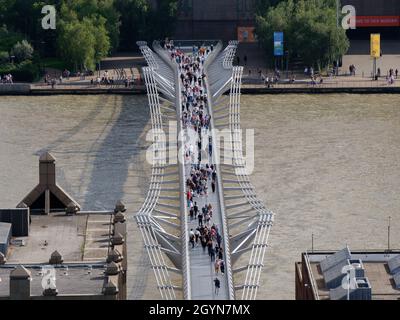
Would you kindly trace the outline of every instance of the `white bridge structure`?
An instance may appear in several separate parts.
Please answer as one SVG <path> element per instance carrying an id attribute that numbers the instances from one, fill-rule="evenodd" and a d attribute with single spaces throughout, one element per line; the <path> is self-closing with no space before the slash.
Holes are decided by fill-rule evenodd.
<path id="1" fill-rule="evenodd" d="M 196 299 L 251 300 L 256 299 L 264 264 L 269 235 L 275 215 L 259 200 L 246 172 L 246 160 L 243 155 L 242 137 L 240 123 L 240 92 L 243 67 L 233 65 L 238 42 L 232 40 L 225 49 L 220 41 L 212 41 L 204 42 L 204 46 L 213 46 L 204 63 L 205 79 L 203 85 L 208 97 L 207 111 L 211 118 L 211 129 L 227 130 L 230 139 L 224 139 L 223 147 L 214 137 L 213 160 L 219 159 L 219 153 L 229 154 L 232 160 L 228 163 L 222 162 L 216 166 L 217 175 L 216 192 L 209 195 L 207 201 L 212 203 L 213 215 L 223 238 L 222 246 L 224 250 L 225 274 L 219 276 L 221 287 L 219 294 L 215 294 L 213 282 L 216 276 L 209 258 L 201 249 L 192 249 L 189 243 L 189 232 L 191 225 L 186 198 L 186 185 L 187 173 L 185 169 L 181 117 L 182 110 L 181 105 L 182 86 L 178 64 L 171 59 L 170 52 L 155 41 L 152 50 L 145 41 L 137 43 L 148 65 L 143 70 L 151 116 L 153 145 L 152 153 L 153 157 L 152 172 L 148 194 L 140 210 L 135 216 L 154 274 L 161 298 L 166 300 L 181 299 Z M 190 55 L 195 41 L 175 42 L 175 46 Z M 165 132 L 168 132 L 169 147 L 165 138 Z M 170 126 L 171 120 L 176 126 Z"/>

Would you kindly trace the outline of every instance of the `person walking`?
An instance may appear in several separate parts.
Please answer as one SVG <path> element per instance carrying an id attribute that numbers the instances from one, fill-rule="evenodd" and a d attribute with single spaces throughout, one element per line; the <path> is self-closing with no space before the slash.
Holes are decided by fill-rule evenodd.
<path id="1" fill-rule="evenodd" d="M 216 240 L 219 248 L 220 247 L 221 247 L 222 238 L 220 234 L 218 232 L 216 236 Z"/>
<path id="2" fill-rule="evenodd" d="M 212 192 L 215 193 L 216 186 L 215 181 L 216 180 L 212 180 L 211 186 L 212 188 Z"/>
<path id="3" fill-rule="evenodd" d="M 207 240 L 204 234 L 203 236 L 202 234 L 201 239 L 201 243 L 203 250 L 203 252 L 205 252 L 207 245 Z"/>
<path id="4" fill-rule="evenodd" d="M 216 180 L 217 174 L 215 168 L 212 173 L 212 180 Z"/>
<path id="5" fill-rule="evenodd" d="M 189 209 L 191 210 L 189 211 L 191 222 L 194 218 L 194 208 L 193 207 Z"/>
<path id="6" fill-rule="evenodd" d="M 187 203 L 189 209 L 190 207 L 192 196 L 190 189 L 187 191 Z"/>
<path id="7" fill-rule="evenodd" d="M 222 275 L 223 273 L 224 275 L 225 267 L 224 262 L 223 260 L 219 260 L 219 267 Z"/>
<path id="8" fill-rule="evenodd" d="M 215 290 L 215 294 L 218 295 L 220 287 L 220 280 L 216 277 L 214 280 Z"/>
<path id="9" fill-rule="evenodd" d="M 220 268 L 220 263 L 219 259 L 216 259 L 214 264 L 215 274 L 218 275 Z"/>
<path id="10" fill-rule="evenodd" d="M 223 251 L 222 247 L 219 247 L 218 253 L 218 257 L 221 261 L 223 258 Z"/>
<path id="11" fill-rule="evenodd" d="M 213 250 L 213 246 L 211 238 L 209 241 L 208 239 L 207 246 L 208 250 L 208 254 L 211 258 L 211 251 Z M 211 261 L 213 261 L 212 259 Z"/>
<path id="12" fill-rule="evenodd" d="M 215 259 L 215 251 L 212 245 L 212 244 L 211 242 L 210 255 L 210 259 L 212 263 Z"/>
<path id="13" fill-rule="evenodd" d="M 203 216 L 200 212 L 198 215 L 198 222 L 200 227 L 204 226 L 203 225 Z"/>
<path id="14" fill-rule="evenodd" d="M 207 212 L 204 217 L 205 217 L 205 223 L 208 227 L 209 226 L 210 220 L 210 216 Z"/>
<path id="15" fill-rule="evenodd" d="M 195 241 L 196 245 L 197 245 L 200 238 L 201 232 L 200 234 L 199 228 L 197 228 L 194 234 L 195 236 Z"/>
<path id="16" fill-rule="evenodd" d="M 189 241 L 192 246 L 192 248 L 194 248 L 195 242 L 195 235 L 193 231 L 193 229 L 191 229 L 189 235 Z"/>

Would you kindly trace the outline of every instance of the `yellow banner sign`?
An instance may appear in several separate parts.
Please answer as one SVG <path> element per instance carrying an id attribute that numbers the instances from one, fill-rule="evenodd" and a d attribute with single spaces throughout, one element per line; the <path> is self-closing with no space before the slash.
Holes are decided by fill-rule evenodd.
<path id="1" fill-rule="evenodd" d="M 371 34 L 371 44 L 370 48 L 371 52 L 370 53 L 371 57 L 375 58 L 379 58 L 380 56 L 381 51 L 380 46 L 380 34 Z"/>

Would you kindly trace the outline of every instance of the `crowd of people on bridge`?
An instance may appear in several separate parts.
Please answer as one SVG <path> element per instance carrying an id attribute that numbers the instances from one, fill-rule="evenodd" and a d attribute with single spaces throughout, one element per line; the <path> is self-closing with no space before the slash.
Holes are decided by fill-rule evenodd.
<path id="1" fill-rule="evenodd" d="M 212 137 L 210 133 L 211 117 L 207 111 L 208 102 L 205 83 L 206 75 L 204 71 L 204 64 L 207 57 L 213 49 L 212 47 L 198 46 L 193 46 L 191 54 L 185 54 L 183 50 L 175 47 L 172 41 L 166 41 L 164 47 L 169 51 L 171 59 L 175 61 L 178 65 L 182 90 L 181 95 L 182 127 L 186 129 L 188 141 L 185 145 L 186 187 L 187 204 L 190 220 L 189 242 L 192 249 L 201 248 L 204 255 L 208 253 L 208 258 L 214 267 L 216 277 L 213 281 L 217 295 L 220 287 L 220 281 L 217 276 L 225 273 L 224 252 L 222 244 L 223 240 L 219 226 L 213 220 L 213 208 L 212 203 L 208 201 L 209 184 L 213 194 L 216 190 L 217 178 L 216 166 L 212 162 Z M 207 144 L 209 150 L 203 150 Z M 198 203 L 204 203 L 200 209 Z"/>

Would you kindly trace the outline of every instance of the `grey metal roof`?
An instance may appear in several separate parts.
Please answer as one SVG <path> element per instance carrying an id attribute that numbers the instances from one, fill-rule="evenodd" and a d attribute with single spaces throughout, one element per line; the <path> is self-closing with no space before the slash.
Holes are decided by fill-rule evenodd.
<path id="1" fill-rule="evenodd" d="M 0 222 L 0 244 L 4 244 L 8 242 L 11 231 L 12 225 L 9 223 Z"/>
<path id="2" fill-rule="evenodd" d="M 327 288 L 331 289 L 336 287 L 340 285 L 343 278 L 344 277 L 346 276 L 346 271 L 345 273 L 341 272 L 343 271 L 343 267 L 349 264 L 347 260 L 343 260 L 338 263 L 338 264 L 327 270 L 323 273 L 324 278 Z"/>
<path id="3" fill-rule="evenodd" d="M 339 286 L 336 288 L 329 290 L 330 300 L 346 300 L 347 298 L 347 296 L 348 290 L 342 287 L 343 286 Z M 350 289 L 350 295 L 354 290 L 355 289 Z"/>
<path id="4" fill-rule="evenodd" d="M 324 273 L 324 272 L 333 267 L 344 261 L 346 261 L 351 258 L 351 253 L 348 247 L 345 248 L 339 251 L 334 254 L 329 256 L 320 262 L 321 271 Z"/>
<path id="5" fill-rule="evenodd" d="M 400 271 L 400 254 L 392 258 L 388 261 L 388 266 L 391 274 L 394 274 Z"/>
<path id="6" fill-rule="evenodd" d="M 400 271 L 398 272 L 394 275 L 393 279 L 395 283 L 396 288 L 399 289 L 400 289 Z"/>

